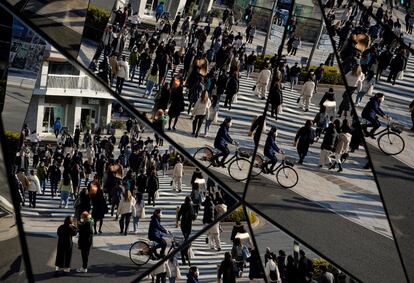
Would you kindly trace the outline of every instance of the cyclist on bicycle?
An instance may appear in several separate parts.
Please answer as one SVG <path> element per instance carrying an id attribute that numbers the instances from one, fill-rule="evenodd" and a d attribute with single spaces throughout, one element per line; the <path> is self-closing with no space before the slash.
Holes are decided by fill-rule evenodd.
<path id="1" fill-rule="evenodd" d="M 159 257 L 163 257 L 165 254 L 165 252 L 167 245 L 166 241 L 163 239 L 163 235 L 169 233 L 169 231 L 162 226 L 160 222 L 161 222 L 161 215 L 162 217 L 161 209 L 155 209 L 154 211 L 149 225 L 148 236 L 149 240 L 158 243 L 155 247 L 155 249 L 161 248 L 160 254 Z"/>
<path id="2" fill-rule="evenodd" d="M 221 124 L 216 136 L 214 143 L 214 147 L 220 151 L 220 153 L 216 156 L 216 160 L 219 166 L 224 167 L 226 166 L 224 164 L 226 159 L 230 153 L 230 151 L 228 148 L 228 143 L 234 144 L 238 144 L 230 137 L 229 133 L 229 129 L 231 125 L 231 120 L 233 120 L 229 117 L 226 117 L 222 124 Z M 222 157 L 221 161 L 217 160 L 217 159 L 222 156 Z"/>
<path id="3" fill-rule="evenodd" d="M 277 162 L 277 158 L 275 154 L 276 152 L 279 153 L 283 153 L 283 151 L 278 147 L 276 143 L 276 139 L 278 132 L 276 127 L 272 127 L 268 134 L 265 145 L 264 150 L 264 156 L 266 156 L 269 160 L 264 163 L 263 166 L 263 171 L 265 174 L 269 173 L 273 175 L 274 175 L 273 171 L 275 166 Z"/>
<path id="4" fill-rule="evenodd" d="M 369 122 L 371 124 L 363 125 L 362 127 L 363 133 L 364 131 L 365 136 L 375 139 L 374 135 L 376 130 L 381 127 L 381 122 L 379 121 L 377 116 L 380 116 L 386 119 L 389 119 L 389 116 L 383 112 L 384 111 L 380 108 L 380 104 L 384 101 L 385 97 L 383 93 L 377 93 L 372 97 L 371 97 L 369 101 L 364 108 L 361 114 L 362 118 L 363 118 Z M 371 131 L 368 133 L 367 129 L 368 127 L 372 127 Z"/>

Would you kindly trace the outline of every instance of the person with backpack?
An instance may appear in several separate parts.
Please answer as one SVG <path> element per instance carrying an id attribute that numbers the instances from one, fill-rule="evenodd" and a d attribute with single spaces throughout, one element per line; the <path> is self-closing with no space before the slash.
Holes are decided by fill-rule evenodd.
<path id="1" fill-rule="evenodd" d="M 202 194 L 200 190 L 200 186 L 199 183 L 194 183 L 192 189 L 191 195 L 190 196 L 192 201 L 194 205 L 194 208 L 195 214 L 198 214 L 199 209 L 202 202 Z"/>
<path id="2" fill-rule="evenodd" d="M 335 149 L 335 145 L 337 141 L 338 134 L 333 123 L 330 123 L 327 128 L 325 132 L 323 140 L 321 146 L 320 158 L 319 167 L 321 168 L 326 165 L 331 165 L 330 159 L 329 155 L 330 156 Z"/>
<path id="3" fill-rule="evenodd" d="M 270 253 L 270 258 L 267 262 L 265 268 L 265 274 L 267 278 L 267 282 L 274 283 L 279 283 L 283 282 L 281 280 L 280 274 L 278 269 L 276 256 L 274 253 Z"/>
<path id="4" fill-rule="evenodd" d="M 315 116 L 313 123 L 316 127 L 315 132 L 315 138 L 318 139 L 319 139 L 321 135 L 328 126 L 330 119 L 326 112 L 326 110 L 325 106 L 321 105 L 319 111 Z"/>

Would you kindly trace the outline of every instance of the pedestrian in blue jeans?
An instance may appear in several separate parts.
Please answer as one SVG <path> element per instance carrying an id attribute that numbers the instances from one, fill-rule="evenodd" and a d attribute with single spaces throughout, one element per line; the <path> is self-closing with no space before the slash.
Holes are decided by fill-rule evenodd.
<path id="1" fill-rule="evenodd" d="M 60 182 L 59 187 L 60 192 L 61 200 L 59 207 L 60 209 L 63 205 L 66 209 L 68 205 L 68 200 L 69 196 L 73 191 L 72 181 L 70 175 L 68 174 L 64 174 L 63 178 Z"/>
<path id="2" fill-rule="evenodd" d="M 148 74 L 146 78 L 147 82 L 146 83 L 146 88 L 144 97 L 146 97 L 150 98 L 152 94 L 152 92 L 158 80 L 158 65 L 154 65 L 151 70 Z"/>

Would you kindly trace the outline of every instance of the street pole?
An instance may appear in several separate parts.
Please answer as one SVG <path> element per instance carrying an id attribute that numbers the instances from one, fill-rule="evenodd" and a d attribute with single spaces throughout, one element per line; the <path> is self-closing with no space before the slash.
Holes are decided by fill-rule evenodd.
<path id="1" fill-rule="evenodd" d="M 275 9 L 277 4 L 277 0 L 274 0 L 271 13 L 271 16 L 267 32 L 265 40 L 264 45 L 262 52 L 262 56 L 264 57 L 267 47 L 269 38 L 271 33 L 273 23 L 274 19 Z"/>
<path id="2" fill-rule="evenodd" d="M 307 66 L 308 71 L 311 64 L 312 59 L 317 46 L 318 45 L 322 34 L 323 28 L 323 17 L 321 17 L 319 29 L 318 31 L 318 35 L 316 40 L 313 46 L 310 54 L 308 59 Z"/>

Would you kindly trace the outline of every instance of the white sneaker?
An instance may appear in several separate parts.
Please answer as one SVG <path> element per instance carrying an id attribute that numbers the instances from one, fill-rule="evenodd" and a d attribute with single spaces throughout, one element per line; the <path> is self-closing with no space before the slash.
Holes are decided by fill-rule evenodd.
<path id="1" fill-rule="evenodd" d="M 57 265 L 55 268 L 55 271 L 59 271 L 60 269 Z"/>
<path id="2" fill-rule="evenodd" d="M 87 273 L 87 269 L 84 269 L 82 266 L 80 269 L 79 267 L 76 271 L 79 273 Z"/>
<path id="3" fill-rule="evenodd" d="M 70 272 L 70 268 L 64 268 L 63 270 L 64 272 L 69 273 Z"/>

